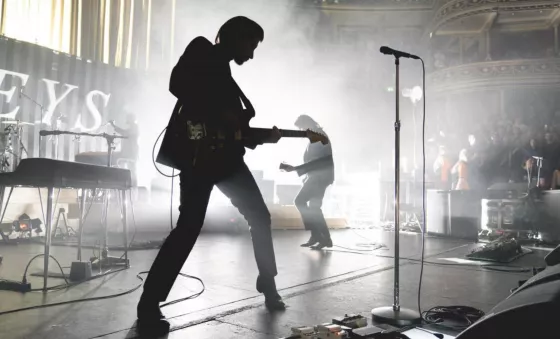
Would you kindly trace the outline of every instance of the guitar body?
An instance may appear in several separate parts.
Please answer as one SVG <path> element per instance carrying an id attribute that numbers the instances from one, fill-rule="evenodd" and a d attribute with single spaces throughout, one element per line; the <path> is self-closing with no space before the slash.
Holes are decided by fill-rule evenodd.
<path id="1" fill-rule="evenodd" d="M 185 116 L 180 114 L 180 108 L 176 114 L 173 114 L 170 120 L 158 154 L 156 158 L 157 163 L 185 172 L 192 172 L 196 170 L 207 174 L 218 171 L 226 166 L 231 160 L 236 150 L 243 146 L 239 144 L 244 140 L 235 140 L 235 132 L 231 131 L 229 133 L 224 130 L 210 130 L 206 125 L 189 121 Z M 231 121 L 231 124 L 235 123 L 243 134 L 248 134 L 250 130 L 249 123 L 252 117 L 241 120 Z"/>

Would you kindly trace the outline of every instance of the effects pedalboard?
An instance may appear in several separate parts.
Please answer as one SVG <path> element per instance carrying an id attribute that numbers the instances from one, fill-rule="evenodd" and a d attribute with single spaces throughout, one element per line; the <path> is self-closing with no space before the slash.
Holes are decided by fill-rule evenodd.
<path id="1" fill-rule="evenodd" d="M 351 314 L 347 314 L 343 317 L 334 318 L 331 323 L 327 323 L 315 326 L 308 326 L 292 327 L 292 335 L 280 339 L 323 339 L 346 338 L 375 338 L 373 335 L 383 332 L 383 329 L 375 327 L 367 327 L 368 325 L 367 318 L 360 315 Z"/>

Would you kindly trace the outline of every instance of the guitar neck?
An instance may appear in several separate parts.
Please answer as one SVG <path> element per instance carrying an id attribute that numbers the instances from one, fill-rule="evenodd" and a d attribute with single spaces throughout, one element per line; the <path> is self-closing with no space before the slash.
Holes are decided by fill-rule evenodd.
<path id="1" fill-rule="evenodd" d="M 283 138 L 306 138 L 307 136 L 307 132 L 305 131 L 295 130 L 291 130 L 279 129 L 280 133 Z M 261 128 L 251 128 L 251 131 L 259 135 L 269 135 L 272 130 L 273 129 Z"/>

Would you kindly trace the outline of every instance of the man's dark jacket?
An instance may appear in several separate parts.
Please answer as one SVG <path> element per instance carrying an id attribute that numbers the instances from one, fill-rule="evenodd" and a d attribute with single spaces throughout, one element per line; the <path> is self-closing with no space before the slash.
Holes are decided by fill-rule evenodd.
<path id="1" fill-rule="evenodd" d="M 167 128 L 157 159 L 158 163 L 181 170 L 187 170 L 192 164 L 192 160 L 186 154 L 185 148 L 189 141 L 186 134 L 186 120 L 195 123 L 204 123 L 208 129 L 231 129 L 224 118 L 225 113 L 244 114 L 240 98 L 240 89 L 232 78 L 228 60 L 218 53 L 218 48 L 205 38 L 197 37 L 189 44 L 177 64 L 172 71 L 169 90 L 176 97 L 177 101 Z M 230 146 L 225 152 L 232 161 L 241 161 L 245 151 L 243 145 L 236 144 Z"/>

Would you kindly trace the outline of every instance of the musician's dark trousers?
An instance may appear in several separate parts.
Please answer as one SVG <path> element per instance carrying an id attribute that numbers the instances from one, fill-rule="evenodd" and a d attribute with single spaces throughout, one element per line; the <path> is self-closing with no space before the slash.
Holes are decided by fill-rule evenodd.
<path id="1" fill-rule="evenodd" d="M 310 230 L 317 240 L 323 239 L 326 240 L 330 240 L 330 233 L 321 209 L 325 192 L 330 183 L 321 178 L 310 177 L 307 181 L 305 181 L 302 188 L 295 199 L 295 204 L 300 213 L 306 230 Z"/>
<path id="2" fill-rule="evenodd" d="M 215 185 L 227 196 L 248 222 L 250 229 L 256 261 L 260 275 L 264 280 L 272 279 L 277 275 L 277 271 L 271 231 L 271 219 L 270 214 L 257 185 L 250 171 L 241 160 L 240 164 L 226 175 L 215 176 L 206 174 L 193 175 L 189 176 L 185 175 L 180 177 L 181 198 L 180 213 L 176 228 L 168 236 L 160 250 L 154 262 L 144 285 L 143 299 L 150 300 L 164 301 L 167 297 L 179 272 L 194 246 L 203 224 L 212 188 Z"/>

